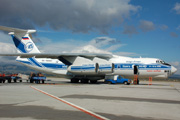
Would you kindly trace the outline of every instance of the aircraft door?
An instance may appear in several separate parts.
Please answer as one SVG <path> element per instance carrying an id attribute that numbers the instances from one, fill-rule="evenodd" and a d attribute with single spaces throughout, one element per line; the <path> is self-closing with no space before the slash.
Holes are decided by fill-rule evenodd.
<path id="1" fill-rule="evenodd" d="M 164 72 L 166 73 L 167 77 L 171 75 L 171 70 L 165 70 Z"/>
<path id="2" fill-rule="evenodd" d="M 136 65 L 134 65 L 134 75 L 138 75 L 138 66 Z"/>

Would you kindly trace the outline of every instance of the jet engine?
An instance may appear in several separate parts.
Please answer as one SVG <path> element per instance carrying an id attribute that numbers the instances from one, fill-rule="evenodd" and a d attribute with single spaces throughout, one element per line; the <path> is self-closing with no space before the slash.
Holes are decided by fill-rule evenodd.
<path id="1" fill-rule="evenodd" d="M 114 71 L 114 64 L 113 63 L 111 64 L 97 64 L 98 69 L 97 70 L 99 71 L 97 72 L 101 74 L 106 73 L 113 73 Z"/>
<path id="2" fill-rule="evenodd" d="M 76 74 L 85 74 L 83 73 L 90 74 L 100 74 L 113 73 L 114 69 L 114 64 L 101 64 L 97 63 L 95 64 L 91 64 L 77 65 L 70 65 L 68 68 L 68 72 Z"/>
<path id="3" fill-rule="evenodd" d="M 70 65 L 68 68 L 68 72 L 76 74 L 84 74 L 82 73 L 91 74 L 97 74 L 98 70 L 98 64 L 85 64 L 83 65 Z"/>

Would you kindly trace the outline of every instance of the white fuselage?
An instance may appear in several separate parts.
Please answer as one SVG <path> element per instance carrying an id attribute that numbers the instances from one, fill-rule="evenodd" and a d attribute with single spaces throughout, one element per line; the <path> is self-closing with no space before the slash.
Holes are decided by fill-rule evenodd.
<path id="1" fill-rule="evenodd" d="M 69 66 L 66 65 L 57 59 L 43 58 L 42 59 L 38 58 L 22 58 L 24 59 L 17 57 L 17 61 L 27 66 L 37 70 L 40 71 L 47 73 L 54 74 L 58 75 L 62 77 L 72 78 L 77 76 L 81 78 L 88 77 L 93 80 L 93 77 L 98 79 L 103 78 L 107 75 L 120 75 L 128 77 L 131 77 L 135 75 L 133 74 L 138 74 L 139 77 L 157 77 L 166 78 L 176 72 L 176 69 L 172 66 L 156 62 L 160 59 L 150 58 L 134 58 L 118 56 L 115 56 L 109 60 L 103 61 L 104 59 L 97 58 L 94 60 L 89 60 L 88 58 L 88 61 L 80 58 L 79 56 L 78 60 L 73 65 Z M 95 67 L 98 62 L 98 68 Z M 135 66 L 137 69 L 137 71 L 135 71 Z M 113 63 L 113 67 L 111 66 Z"/>

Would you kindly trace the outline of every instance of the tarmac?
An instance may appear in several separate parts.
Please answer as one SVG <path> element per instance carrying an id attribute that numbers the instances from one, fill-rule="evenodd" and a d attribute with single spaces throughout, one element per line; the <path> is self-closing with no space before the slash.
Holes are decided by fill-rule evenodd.
<path id="1" fill-rule="evenodd" d="M 148 81 L 140 81 L 140 85 L 129 85 L 117 84 L 113 85 L 105 84 L 101 80 L 99 83 L 95 84 L 70 83 L 69 80 L 62 78 L 48 78 L 47 84 L 36 84 L 28 83 L 25 81 L 21 83 L 0 83 L 0 120 L 63 120 L 72 120 L 76 119 L 81 120 L 95 120 L 99 119 L 124 120 L 180 120 L 180 82 L 156 81 L 152 81 L 152 85 L 148 85 Z"/>

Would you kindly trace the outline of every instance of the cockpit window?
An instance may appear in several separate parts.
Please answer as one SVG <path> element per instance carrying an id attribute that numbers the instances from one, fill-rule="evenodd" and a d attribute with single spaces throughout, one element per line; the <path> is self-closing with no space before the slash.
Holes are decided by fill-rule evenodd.
<path id="1" fill-rule="evenodd" d="M 165 62 L 164 61 L 160 61 L 160 63 L 164 64 Z"/>
<path id="2" fill-rule="evenodd" d="M 161 60 L 157 60 L 156 63 L 157 63 L 165 65 L 172 66 L 170 64 L 166 63 L 166 62 Z"/>

